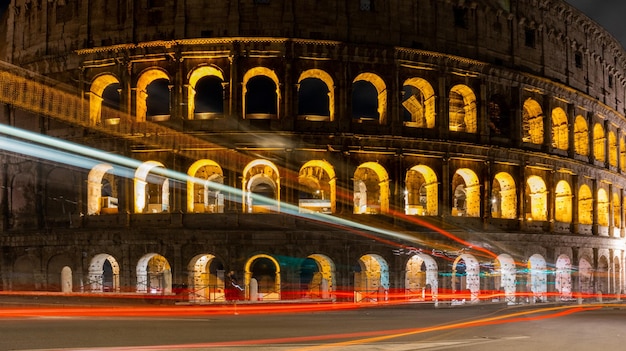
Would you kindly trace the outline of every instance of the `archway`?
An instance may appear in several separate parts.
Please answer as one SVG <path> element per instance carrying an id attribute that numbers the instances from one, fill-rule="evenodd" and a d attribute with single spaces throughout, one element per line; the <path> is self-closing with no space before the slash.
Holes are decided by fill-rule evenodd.
<path id="1" fill-rule="evenodd" d="M 478 131 L 477 124 L 477 116 L 476 97 L 472 89 L 465 85 L 460 84 L 452 87 L 449 93 L 449 131 L 475 133 Z"/>
<path id="2" fill-rule="evenodd" d="M 555 190 L 555 220 L 559 222 L 570 223 L 572 220 L 572 192 L 569 184 L 566 180 L 562 180 L 557 183 Z"/>
<path id="3" fill-rule="evenodd" d="M 220 189 L 223 184 L 224 177 L 222 169 L 215 161 L 205 159 L 194 162 L 189 168 L 187 173 L 190 177 L 187 182 L 187 208 L 189 213 L 224 213 L 224 195 Z"/>
<path id="4" fill-rule="evenodd" d="M 103 123 L 110 124 L 115 124 L 119 123 L 119 118 L 115 118 L 113 114 L 110 115 L 106 110 L 108 108 L 115 108 L 115 103 L 117 103 L 117 109 L 119 109 L 119 93 L 117 90 L 120 86 L 118 78 L 110 74 L 104 74 L 96 77 L 91 84 L 89 94 L 89 108 L 90 124 L 93 126 Z M 117 96 L 117 101 L 115 101 L 115 95 L 111 93 L 114 89 Z"/>
<path id="5" fill-rule="evenodd" d="M 480 204 L 481 200 L 480 195 L 480 185 L 478 177 L 471 169 L 465 168 L 461 168 L 456 171 L 452 179 L 452 193 L 453 199 L 452 216 L 476 217 L 480 217 Z"/>
<path id="6" fill-rule="evenodd" d="M 516 300 L 516 295 L 517 283 L 516 278 L 517 268 L 514 260 L 509 254 L 499 254 L 495 261 L 495 275 L 493 278 L 500 281 L 493 285 L 504 290 L 504 301 L 508 304 L 515 304 Z"/>
<path id="7" fill-rule="evenodd" d="M 149 96 L 148 87 L 154 82 L 165 82 L 166 86 L 170 80 L 166 72 L 157 68 L 150 68 L 140 74 L 137 82 L 136 91 L 136 119 L 138 122 L 142 122 L 146 121 L 148 110 L 148 100 Z M 169 93 L 167 97 L 160 96 L 158 97 L 153 95 L 151 99 L 155 99 L 155 101 L 163 104 L 167 104 L 169 110 L 169 100 L 170 102 Z M 156 89 L 155 93 L 161 90 L 161 86 L 153 86 L 160 89 Z M 165 99 L 165 101 L 156 100 L 157 99 Z M 170 115 L 168 111 L 166 115 Z"/>
<path id="8" fill-rule="evenodd" d="M 336 287 L 335 276 L 335 264 L 328 256 L 320 254 L 312 254 L 306 258 L 312 260 L 315 262 L 317 270 L 313 275 L 308 285 L 308 293 L 311 298 L 318 298 L 325 299 L 334 298 L 334 292 Z"/>
<path id="9" fill-rule="evenodd" d="M 222 117 L 224 112 L 223 100 L 224 84 L 224 76 L 221 70 L 212 66 L 207 65 L 195 68 L 189 75 L 189 83 L 187 87 L 187 95 L 188 119 L 210 119 Z"/>
<path id="10" fill-rule="evenodd" d="M 331 76 L 325 71 L 318 69 L 310 69 L 302 72 L 298 80 L 298 118 L 313 121 L 333 121 L 335 113 L 335 101 L 334 82 Z"/>
<path id="11" fill-rule="evenodd" d="M 387 111 L 387 88 L 385 83 L 381 77 L 373 73 L 366 72 L 360 74 L 353 80 L 352 105 L 352 113 L 353 119 L 361 121 L 372 119 L 377 120 L 379 124 L 385 124 L 387 119 L 386 113 Z"/>
<path id="12" fill-rule="evenodd" d="M 557 259 L 556 263 L 555 282 L 555 288 L 559 295 L 559 299 L 564 300 L 570 300 L 572 297 L 572 292 L 571 261 L 569 257 L 565 255 L 560 255 Z"/>
<path id="13" fill-rule="evenodd" d="M 387 213 L 389 210 L 389 178 L 386 170 L 379 164 L 375 162 L 367 162 L 360 165 L 356 170 L 354 174 L 354 214 L 372 214 Z"/>
<path id="14" fill-rule="evenodd" d="M 558 149 L 563 150 L 568 150 L 569 146 L 569 140 L 568 121 L 567 116 L 564 110 L 559 107 L 557 107 L 552 110 L 552 146 Z"/>
<path id="15" fill-rule="evenodd" d="M 281 275 L 279 262 L 271 256 L 263 254 L 252 256 L 246 263 L 245 268 L 245 283 L 246 299 L 253 301 L 259 300 L 270 301 L 277 301 L 281 299 Z"/>
<path id="16" fill-rule="evenodd" d="M 225 301 L 225 272 L 223 264 L 216 259 L 214 255 L 210 254 L 199 254 L 192 258 L 188 264 L 187 269 L 189 273 L 188 285 L 190 294 L 189 298 L 192 302 L 215 301 Z"/>
<path id="17" fill-rule="evenodd" d="M 159 213 L 169 211 L 169 180 L 163 176 L 152 171 L 157 168 L 165 168 L 160 162 L 154 161 L 147 161 L 138 167 L 135 173 L 134 179 L 135 213 Z"/>
<path id="18" fill-rule="evenodd" d="M 243 117 L 247 119 L 278 119 L 280 115 L 279 109 L 281 97 L 279 86 L 279 79 L 275 72 L 265 67 L 256 67 L 247 71 L 244 75 L 242 84 L 243 88 L 242 94 L 244 99 L 242 104 L 243 108 Z"/>
<path id="19" fill-rule="evenodd" d="M 244 169 L 242 182 L 243 190 L 243 213 L 257 213 L 276 212 L 280 210 L 280 177 L 278 169 L 272 162 L 265 160 L 254 160 L 247 165 Z"/>
<path id="20" fill-rule="evenodd" d="M 531 176 L 527 178 L 525 195 L 526 207 L 525 205 L 526 213 L 525 219 L 528 221 L 546 221 L 548 214 L 548 195 L 544 180 L 538 176 Z"/>
<path id="21" fill-rule="evenodd" d="M 409 258 L 406 265 L 405 282 L 405 293 L 408 300 L 428 301 L 429 300 L 437 301 L 438 289 L 438 267 L 436 262 L 432 257 L 422 253 L 417 253 Z"/>
<path id="22" fill-rule="evenodd" d="M 594 293 L 593 268 L 588 258 L 583 257 L 579 259 L 578 272 L 578 277 L 579 283 L 578 289 L 582 296 L 587 298 L 592 297 Z"/>
<path id="23" fill-rule="evenodd" d="M 379 302 L 386 301 L 388 297 L 389 283 L 389 270 L 387 262 L 380 256 L 376 254 L 367 254 L 359 258 L 354 277 L 355 302 Z"/>
<path id="24" fill-rule="evenodd" d="M 475 303 L 479 301 L 480 287 L 480 267 L 479 263 L 473 255 L 467 254 L 461 254 L 454 260 L 452 268 L 452 288 L 453 294 L 458 295 L 457 302 L 463 302 L 469 299 L 470 302 Z"/>
<path id="25" fill-rule="evenodd" d="M 515 219 L 517 218 L 517 202 L 516 185 L 512 176 L 505 172 L 500 172 L 495 175 L 492 185 L 491 213 L 492 218 Z"/>
<path id="26" fill-rule="evenodd" d="M 529 98 L 523 103 L 522 128 L 523 136 L 522 137 L 523 142 L 534 144 L 542 144 L 544 139 L 543 112 L 539 103 L 531 98 Z"/>
<path id="27" fill-rule="evenodd" d="M 402 105 L 404 108 L 404 125 L 411 127 L 424 128 L 435 128 L 436 116 L 435 106 L 436 98 L 434 90 L 429 82 L 424 79 L 415 77 L 407 79 L 404 83 L 403 90 Z"/>
<path id="28" fill-rule="evenodd" d="M 327 161 L 319 160 L 313 160 L 304 164 L 301 168 L 299 173 L 298 182 L 300 186 L 299 193 L 299 208 L 300 212 L 334 213 L 336 204 L 336 178 L 334 168 Z"/>
<path id="29" fill-rule="evenodd" d="M 438 215 L 438 182 L 436 174 L 430 167 L 423 165 L 418 165 L 412 167 L 406 174 L 405 182 L 406 186 L 405 195 L 405 215 L 411 215 L 434 216 Z"/>
<path id="30" fill-rule="evenodd" d="M 167 295 L 172 293 L 172 275 L 169 262 L 161 255 L 154 253 L 150 253 L 143 256 L 138 262 L 136 269 L 137 284 L 136 289 L 138 293 L 163 294 Z"/>
<path id="31" fill-rule="evenodd" d="M 578 155 L 587 156 L 589 155 L 589 133 L 588 126 L 587 122 L 584 117 L 578 115 L 575 120 L 574 127 L 574 147 L 575 151 Z"/>
<path id="32" fill-rule="evenodd" d="M 88 280 L 88 291 L 93 292 L 120 292 L 120 268 L 118 262 L 111 254 L 101 253 L 92 258 L 89 265 Z"/>
<path id="33" fill-rule="evenodd" d="M 529 277 L 528 281 L 529 289 L 532 294 L 533 302 L 547 302 L 547 265 L 545 259 L 541 255 L 535 254 L 530 257 L 527 264 L 528 271 Z"/>
<path id="34" fill-rule="evenodd" d="M 601 162 L 605 162 L 606 147 L 605 142 L 605 132 L 603 126 L 599 123 L 595 123 L 593 130 L 593 154 L 596 161 Z"/>

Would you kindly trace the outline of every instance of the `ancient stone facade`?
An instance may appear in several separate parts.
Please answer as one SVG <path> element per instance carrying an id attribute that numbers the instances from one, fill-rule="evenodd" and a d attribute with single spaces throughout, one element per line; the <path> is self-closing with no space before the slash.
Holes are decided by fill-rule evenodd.
<path id="1" fill-rule="evenodd" d="M 82 154 L 86 163 L 15 147 L 2 154 L 2 288 L 9 289 L 170 294 L 178 286 L 187 285 L 193 301 L 224 301 L 225 271 L 235 271 L 241 279 L 246 299 L 347 298 L 365 302 L 399 296 L 418 300 L 428 293 L 468 291 L 475 302 L 488 291 L 502 291 L 504 300 L 524 302 L 515 292 L 530 292 L 531 300 L 568 299 L 579 293 L 621 293 L 624 283 L 626 137 L 624 49 L 605 31 L 562 1 L 288 1 L 218 1 L 200 7 L 165 0 L 125 1 L 33 1 L 13 1 L 6 23 L 7 45 L 2 55 L 18 67 L 4 67 L 2 123 L 100 149 L 114 158 L 75 146 L 53 148 Z M 29 70 L 76 88 L 80 95 L 59 96 L 49 78 L 26 79 Z"/>

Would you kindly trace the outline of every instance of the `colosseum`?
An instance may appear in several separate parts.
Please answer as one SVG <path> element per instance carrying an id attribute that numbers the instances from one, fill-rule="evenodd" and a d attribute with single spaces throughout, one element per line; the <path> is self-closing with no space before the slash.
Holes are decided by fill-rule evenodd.
<path id="1" fill-rule="evenodd" d="M 339 300 L 360 302 L 446 300 L 467 292 L 467 302 L 498 301 L 512 304 L 560 301 L 602 294 L 619 297 L 624 288 L 626 214 L 626 58 L 624 48 L 607 31 L 562 0 L 428 0 L 228 0 L 186 2 L 167 0 L 13 0 L 4 12 L 0 53 L 1 190 L 0 195 L 0 290 L 174 296 L 197 303 L 229 301 L 229 271 L 237 275 L 243 292 L 234 298 L 252 301 L 303 300 Z"/>

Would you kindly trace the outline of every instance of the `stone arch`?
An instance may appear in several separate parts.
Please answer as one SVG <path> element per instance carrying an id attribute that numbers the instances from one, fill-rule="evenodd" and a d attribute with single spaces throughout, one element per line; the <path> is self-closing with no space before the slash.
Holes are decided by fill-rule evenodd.
<path id="1" fill-rule="evenodd" d="M 583 116 L 579 115 L 575 117 L 574 130 L 574 144 L 575 152 L 580 155 L 585 156 L 589 156 L 589 135 L 588 124 L 586 120 Z"/>
<path id="2" fill-rule="evenodd" d="M 273 163 L 267 160 L 257 159 L 249 163 L 243 170 L 242 188 L 243 194 L 243 213 L 249 213 L 280 211 L 280 177 L 278 169 Z"/>
<path id="3" fill-rule="evenodd" d="M 557 107 L 552 110 L 552 145 L 556 148 L 562 150 L 568 150 L 569 144 L 569 140 L 568 119 L 566 113 L 561 107 Z"/>
<path id="4" fill-rule="evenodd" d="M 580 224 L 591 225 L 593 222 L 593 197 L 592 193 L 590 189 L 586 184 L 582 184 L 579 189 L 578 194 L 578 219 Z"/>
<path id="5" fill-rule="evenodd" d="M 357 167 L 354 174 L 354 214 L 370 214 L 387 213 L 389 210 L 389 179 L 387 171 L 383 166 L 376 162 L 365 162 Z"/>
<path id="6" fill-rule="evenodd" d="M 452 288 L 453 294 L 458 294 L 463 299 L 468 299 L 473 303 L 479 302 L 480 284 L 480 265 L 476 258 L 470 254 L 460 254 L 454 261 L 452 267 Z"/>
<path id="7" fill-rule="evenodd" d="M 434 258 L 423 253 L 416 253 L 409 258 L 406 264 L 405 275 L 405 293 L 409 300 L 426 300 L 430 298 L 434 301 L 437 301 L 438 289 L 438 267 Z"/>
<path id="8" fill-rule="evenodd" d="M 248 259 L 244 267 L 245 279 L 245 283 L 246 299 L 253 301 L 260 300 L 281 300 L 281 274 L 279 262 L 272 256 L 264 254 L 258 254 Z M 256 266 L 257 261 L 261 262 L 260 266 Z"/>
<path id="9" fill-rule="evenodd" d="M 479 217 L 480 215 L 480 205 L 481 199 L 479 178 L 474 171 L 468 168 L 459 168 L 455 173 L 452 179 L 452 205 L 452 216 Z"/>
<path id="10" fill-rule="evenodd" d="M 379 124 L 385 124 L 387 121 L 387 89 L 386 85 L 384 81 L 381 77 L 374 73 L 368 72 L 358 74 L 352 82 L 354 86 L 354 84 L 362 81 L 367 82 L 373 85 L 377 92 L 377 106 L 378 120 Z M 353 105 L 354 103 L 354 93 L 353 95 Z M 353 106 L 353 112 L 354 110 L 354 104 Z"/>
<path id="11" fill-rule="evenodd" d="M 189 274 L 188 278 L 189 298 L 191 302 L 221 301 L 225 301 L 225 282 L 224 278 L 225 270 L 223 264 L 213 254 L 198 254 L 191 259 L 186 267 Z"/>
<path id="12" fill-rule="evenodd" d="M 134 176 L 134 187 L 135 213 L 142 213 L 146 212 L 157 213 L 169 211 L 169 180 L 163 176 L 152 172 L 156 168 L 164 169 L 164 165 L 157 161 L 147 161 L 140 165 L 137 169 Z"/>
<path id="13" fill-rule="evenodd" d="M 535 175 L 528 177 L 526 183 L 526 190 L 525 195 L 527 212 L 525 218 L 526 220 L 537 221 L 544 221 L 548 220 L 548 192 L 543 178 Z"/>
<path id="14" fill-rule="evenodd" d="M 429 167 L 425 165 L 416 165 L 407 171 L 405 178 L 405 214 L 409 215 L 438 216 L 438 205 L 439 201 L 438 194 L 438 187 L 439 185 L 436 173 Z"/>
<path id="15" fill-rule="evenodd" d="M 623 288 L 622 284 L 623 284 L 622 268 L 621 262 L 619 256 L 614 256 L 612 263 L 613 278 L 614 282 L 612 292 L 614 294 L 619 298 L 621 296 Z"/>
<path id="16" fill-rule="evenodd" d="M 306 297 L 313 298 L 329 299 L 329 298 L 334 297 L 334 291 L 336 286 L 335 277 L 335 264 L 328 256 L 320 254 L 312 254 L 305 259 L 300 266 L 301 274 L 301 281 L 305 278 L 306 290 L 303 292 Z M 311 277 L 304 277 L 303 275 L 307 261 L 308 262 L 313 262 L 315 266 L 314 272 L 308 272 L 313 274 Z"/>
<path id="17" fill-rule="evenodd" d="M 544 140 L 543 112 L 539 103 L 532 98 L 528 98 L 523 105 L 522 128 L 523 133 L 522 138 L 523 142 L 535 144 L 542 144 Z"/>
<path id="18" fill-rule="evenodd" d="M 478 133 L 477 123 L 477 106 L 476 95 L 470 87 L 462 84 L 459 84 L 452 87 L 449 94 L 449 130 L 470 133 Z"/>
<path id="19" fill-rule="evenodd" d="M 412 127 L 423 128 L 435 128 L 436 116 L 436 98 L 434 90 L 429 82 L 422 78 L 415 77 L 405 80 L 403 87 L 404 87 L 403 94 L 404 94 L 402 104 L 405 110 L 404 125 Z"/>
<path id="20" fill-rule="evenodd" d="M 108 208 L 113 212 L 117 212 L 118 201 L 117 192 L 111 194 L 110 198 L 105 201 L 103 194 L 103 180 L 106 174 L 113 170 L 113 166 L 108 164 L 98 164 L 91 169 L 88 175 L 87 186 L 87 214 L 90 215 L 101 214 L 103 208 Z"/>
<path id="21" fill-rule="evenodd" d="M 588 298 L 593 296 L 594 292 L 594 275 L 593 271 L 594 271 L 591 261 L 588 257 L 580 257 L 578 265 L 578 289 L 582 296 Z"/>
<path id="22" fill-rule="evenodd" d="M 147 101 L 148 97 L 148 86 L 153 82 L 160 79 L 164 79 L 168 81 L 171 81 L 168 74 L 163 70 L 159 68 L 150 68 L 140 73 L 137 83 L 136 88 L 136 121 L 141 122 L 145 122 L 147 117 L 148 105 Z"/>
<path id="23" fill-rule="evenodd" d="M 204 65 L 195 68 L 188 74 L 187 97 L 188 119 L 206 119 L 217 118 L 220 111 L 196 111 L 197 106 L 196 102 L 198 97 L 196 94 L 198 93 L 198 83 L 202 80 L 208 78 L 213 78 L 218 79 L 223 89 L 224 79 L 224 74 L 220 69 L 211 65 Z M 211 99 L 223 102 L 223 90 L 222 90 L 218 96 L 210 96 Z M 222 108 L 221 113 L 223 113 L 223 105 Z"/>
<path id="24" fill-rule="evenodd" d="M 555 278 L 555 288 L 561 300 L 568 300 L 572 298 L 572 292 L 571 259 L 566 255 L 561 254 L 557 259 L 555 266 L 556 267 Z"/>
<path id="25" fill-rule="evenodd" d="M 278 119 L 280 116 L 279 108 L 281 99 L 280 85 L 278 77 L 274 71 L 266 67 L 259 66 L 250 69 L 244 74 L 242 83 L 243 89 L 242 95 L 243 99 L 242 105 L 243 109 L 243 118 L 248 119 Z M 275 91 L 268 93 L 275 94 L 275 100 L 267 102 L 272 106 L 268 106 L 273 111 L 266 111 L 266 113 L 260 113 L 256 111 L 249 111 L 249 102 L 253 100 L 249 96 L 249 88 L 248 84 L 256 77 L 265 77 L 271 80 L 275 86 Z M 271 113 L 275 111 L 275 115 Z M 252 93 L 257 93 L 254 90 Z"/>
<path id="26" fill-rule="evenodd" d="M 603 226 L 609 226 L 610 214 L 609 210 L 610 208 L 610 203 L 609 198 L 607 192 L 604 188 L 599 188 L 597 194 L 597 215 L 598 225 Z"/>
<path id="27" fill-rule="evenodd" d="M 203 159 L 195 162 L 190 166 L 187 172 L 189 177 L 187 181 L 187 211 L 191 213 L 224 213 L 224 195 L 221 191 L 224 179 L 223 171 L 219 164 L 212 160 Z"/>
<path id="28" fill-rule="evenodd" d="M 626 139 L 623 135 L 619 137 L 619 167 L 622 171 L 626 170 Z"/>
<path id="29" fill-rule="evenodd" d="M 139 259 L 136 269 L 137 284 L 136 289 L 138 293 L 163 294 L 167 295 L 172 293 L 172 275 L 170 265 L 166 258 L 156 253 L 148 253 Z"/>
<path id="30" fill-rule="evenodd" d="M 594 274 L 595 286 L 592 292 L 598 296 L 602 296 L 597 294 L 607 295 L 610 291 L 611 283 L 611 273 L 609 269 L 609 263 L 608 259 L 605 255 L 601 255 L 598 259 L 597 267 Z"/>
<path id="31" fill-rule="evenodd" d="M 618 230 L 622 228 L 621 215 L 621 203 L 620 196 L 618 192 L 613 192 L 612 197 L 612 204 L 613 208 L 612 211 L 613 215 L 612 217 L 613 221 L 612 224 L 615 229 L 617 229 L 615 233 L 610 233 L 617 237 L 619 237 L 619 232 Z"/>
<path id="32" fill-rule="evenodd" d="M 605 141 L 605 132 L 603 126 L 599 123 L 595 123 L 593 130 L 593 153 L 595 160 L 601 162 L 605 162 L 606 158 Z"/>
<path id="33" fill-rule="evenodd" d="M 534 302 L 547 302 L 547 265 L 544 257 L 538 254 L 534 254 L 528 259 L 527 266 L 529 278 L 528 281 L 529 289 L 532 295 Z"/>
<path id="34" fill-rule="evenodd" d="M 111 255 L 106 253 L 101 253 L 94 256 L 91 260 L 89 265 L 87 289 L 91 292 L 120 292 L 120 269 L 119 264 L 115 258 Z"/>
<path id="35" fill-rule="evenodd" d="M 516 278 L 517 268 L 514 260 L 509 254 L 499 254 L 494 262 L 495 266 L 495 275 L 492 279 L 499 279 L 499 283 L 493 285 L 500 288 L 504 291 L 504 299 L 507 304 L 514 304 L 516 301 Z"/>
<path id="36" fill-rule="evenodd" d="M 569 184 L 566 180 L 562 180 L 557 183 L 555 190 L 555 220 L 560 222 L 569 223 L 572 221 L 572 199 L 573 195 Z"/>
<path id="37" fill-rule="evenodd" d="M 317 94 L 315 95 L 314 104 L 321 106 L 327 106 L 328 112 L 327 121 L 335 121 L 335 85 L 333 79 L 327 72 L 320 69 L 309 69 L 302 72 L 298 80 L 298 95 L 299 115 L 301 115 L 300 110 L 302 99 L 301 95 L 303 87 L 306 83 L 306 80 L 316 80 L 322 82 L 328 90 L 326 93 L 326 99 L 322 99 Z M 326 120 L 326 115 L 310 114 L 305 112 L 302 118 L 309 120 Z"/>
<path id="38" fill-rule="evenodd" d="M 46 176 L 45 183 L 45 212 L 48 217 L 55 218 L 56 221 L 63 220 L 70 221 L 70 215 L 77 213 L 78 200 L 79 196 L 77 187 L 78 181 L 75 172 L 63 167 L 56 167 L 49 172 Z"/>
<path id="39" fill-rule="evenodd" d="M 389 269 L 388 264 L 383 257 L 377 254 L 365 254 L 358 259 L 358 266 L 354 278 L 355 302 L 375 302 L 386 301 L 388 297 L 389 283 Z"/>
<path id="40" fill-rule="evenodd" d="M 106 73 L 107 74 L 102 74 L 95 77 L 90 86 L 89 97 L 89 109 L 90 125 L 94 126 L 104 122 L 103 117 L 105 117 L 107 113 L 103 113 L 103 104 L 105 100 L 105 89 L 111 86 L 119 86 L 120 82 L 118 78 L 112 74 Z M 109 118 L 105 120 L 109 124 L 119 123 L 119 118 Z"/>
<path id="41" fill-rule="evenodd" d="M 618 157 L 617 140 L 616 135 L 613 131 L 609 131 L 608 136 L 608 157 L 609 165 L 613 167 L 617 167 L 618 163 Z"/>
<path id="42" fill-rule="evenodd" d="M 46 285 L 46 290 L 51 291 L 69 293 L 73 291 L 73 287 L 72 268 L 74 265 L 71 258 L 65 254 L 59 254 L 51 257 L 47 262 L 46 273 L 47 280 Z"/>
<path id="43" fill-rule="evenodd" d="M 514 178 L 508 172 L 500 172 L 495 175 L 492 187 L 491 210 L 491 214 L 492 218 L 517 219 L 517 201 L 516 186 Z"/>
<path id="44" fill-rule="evenodd" d="M 300 186 L 299 205 L 300 212 L 306 212 L 335 213 L 336 205 L 336 176 L 333 166 L 325 160 L 312 160 L 307 162 L 300 168 L 298 180 Z"/>

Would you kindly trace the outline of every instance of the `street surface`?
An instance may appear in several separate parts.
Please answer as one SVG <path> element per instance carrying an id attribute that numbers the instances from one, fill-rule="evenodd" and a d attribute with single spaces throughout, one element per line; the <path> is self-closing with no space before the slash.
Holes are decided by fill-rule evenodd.
<path id="1" fill-rule="evenodd" d="M 534 350 L 556 350 L 623 349 L 626 338 L 626 305 L 580 305 L 559 306 L 555 305 L 514 307 L 484 305 L 435 308 L 431 305 L 404 305 L 315 312 L 249 313 L 242 307 L 217 314 L 197 308 L 195 313 L 141 316 L 149 310 L 139 309 L 136 316 L 116 316 L 112 313 L 105 313 L 101 316 L 73 316 L 63 312 L 63 308 L 42 313 L 25 311 L 23 316 L 0 316 L 0 350 L 191 350 L 339 350 L 467 350 L 471 351 Z M 122 307 L 112 306 L 105 308 L 110 312 Z M 0 312 L 12 311 L 4 306 Z"/>

